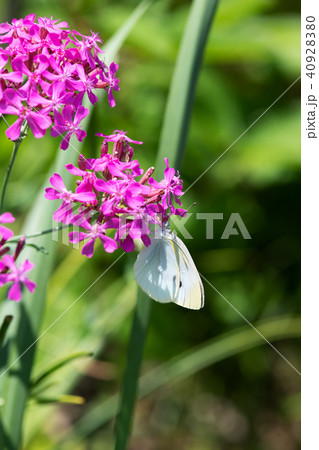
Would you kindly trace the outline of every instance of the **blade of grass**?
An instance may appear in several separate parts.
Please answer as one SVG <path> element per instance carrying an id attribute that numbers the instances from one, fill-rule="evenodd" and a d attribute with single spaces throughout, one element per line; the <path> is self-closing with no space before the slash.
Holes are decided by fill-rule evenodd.
<path id="1" fill-rule="evenodd" d="M 3 320 L 0 330 L 0 348 L 1 348 L 7 332 L 9 326 L 12 320 L 13 316 L 11 315 L 6 315 Z"/>
<path id="2" fill-rule="evenodd" d="M 164 157 L 169 156 L 171 166 L 180 167 L 184 152 L 196 85 L 205 46 L 217 4 L 217 0 L 194 0 L 192 5 L 180 48 L 170 88 L 161 135 L 159 149 L 156 162 L 156 174 L 161 175 L 165 167 Z M 129 347 L 127 363 L 123 383 L 119 413 L 116 421 L 115 438 L 115 450 L 126 450 L 128 442 L 137 390 L 137 386 L 151 309 L 151 301 L 147 295 L 139 289 L 136 304 L 136 311 L 134 315 Z"/>
<path id="3" fill-rule="evenodd" d="M 85 357 L 86 358 L 90 356 L 94 356 L 92 352 L 85 351 L 81 351 L 67 356 L 59 361 L 54 363 L 39 375 L 33 380 L 31 380 L 30 384 L 30 388 L 32 389 L 36 388 L 40 384 L 48 377 L 67 364 L 76 359 Z"/>
<path id="4" fill-rule="evenodd" d="M 98 359 L 105 347 L 105 340 L 118 333 L 121 326 L 131 317 L 135 302 L 136 283 L 134 279 L 125 280 L 121 277 L 116 279 L 112 282 L 107 282 L 99 295 L 89 306 L 90 313 L 94 317 L 89 321 L 95 326 L 83 329 L 83 318 L 87 315 L 81 306 L 72 311 L 72 316 L 67 323 L 73 330 L 66 343 L 63 335 L 65 323 L 58 323 L 54 333 L 46 335 L 45 342 L 39 343 L 37 358 L 33 370 L 40 374 L 44 367 L 50 366 L 47 354 L 53 354 L 54 360 L 58 356 L 62 345 L 65 352 L 71 352 L 74 348 L 83 349 L 91 348 Z M 36 389 L 36 394 L 40 393 L 46 396 L 53 397 L 63 392 L 68 393 L 73 392 L 74 387 L 90 365 L 90 360 L 85 360 L 75 368 L 69 365 L 63 367 L 58 377 L 50 377 L 50 384 L 49 379 Z M 25 425 L 24 444 L 25 448 L 32 448 L 32 440 L 38 435 L 55 412 L 55 408 L 50 409 L 28 408 L 25 417 Z M 54 305 L 54 317 L 58 316 L 63 311 L 62 307 L 63 303 L 60 298 L 52 298 Z M 47 310 L 43 325 L 43 329 L 50 325 L 47 318 L 52 316 Z M 132 264 L 128 260 L 125 265 L 131 268 Z M 55 309 L 60 304 L 61 308 Z M 72 324 L 78 324 L 77 328 Z M 68 288 L 66 288 L 66 296 Z"/>
<path id="5" fill-rule="evenodd" d="M 142 398 L 163 387 L 168 383 L 170 387 L 174 384 L 181 381 L 203 369 L 240 353 L 266 344 L 264 340 L 249 326 L 243 326 L 214 338 L 197 347 L 193 348 L 154 368 L 140 378 L 138 398 Z M 82 441 L 97 430 L 113 419 L 116 414 L 120 399 L 119 393 L 93 405 L 81 419 L 74 424 L 71 435 L 67 439 L 74 442 Z M 283 316 L 272 318 L 258 322 L 254 325 L 269 342 L 300 337 L 300 317 L 291 317 Z M 63 434 L 63 440 L 67 437 Z"/>
<path id="6" fill-rule="evenodd" d="M 83 397 L 79 396 L 63 394 L 60 395 L 55 397 L 35 397 L 32 399 L 32 403 L 33 402 L 41 404 L 62 403 L 72 404 L 81 405 L 85 403 L 85 399 Z"/>
<path id="7" fill-rule="evenodd" d="M 136 398 L 137 382 L 143 357 L 144 345 L 146 338 L 149 320 L 150 310 L 150 300 L 140 288 L 137 294 L 137 298 L 133 321 L 133 325 L 131 335 L 128 351 L 128 356 L 127 365 L 123 381 L 122 398 L 120 410 L 116 425 L 116 450 L 126 448 L 134 406 Z"/>
<path id="8" fill-rule="evenodd" d="M 5 398 L 5 403 L 0 412 L 0 447 L 12 450 L 19 449 L 23 416 L 28 393 L 29 381 L 34 358 L 35 344 L 41 325 L 45 304 L 47 284 L 54 260 L 55 250 L 51 235 L 49 234 L 37 238 L 36 244 L 45 247 L 50 254 L 35 253 L 31 248 L 25 248 L 24 257 L 29 258 L 34 262 L 35 267 L 32 273 L 32 278 L 37 284 L 37 291 L 33 296 L 25 291 L 23 301 L 18 305 L 5 301 L 1 313 L 2 318 L 10 313 L 14 317 L 8 333 L 0 359 L 0 383 L 1 397 Z M 36 230 L 45 230 L 52 227 L 52 216 L 56 207 L 55 202 L 48 202 L 43 196 L 44 188 L 49 185 L 49 178 L 53 172 L 61 172 L 64 165 L 73 161 L 77 155 L 76 151 L 72 152 L 72 148 L 80 148 L 81 146 L 75 139 L 71 139 L 70 150 L 66 152 L 59 151 L 55 162 L 50 171 L 24 227 L 24 234 L 30 234 Z M 110 48 L 107 43 L 103 48 L 107 55 L 107 63 L 112 61 L 126 37 L 151 2 L 151 0 L 145 0 L 137 7 L 128 20 L 112 39 Z M 88 129 L 91 114 L 83 122 L 83 129 Z M 66 175 L 64 179 L 67 185 L 70 178 Z M 84 106 L 91 109 L 92 105 L 87 102 Z"/>

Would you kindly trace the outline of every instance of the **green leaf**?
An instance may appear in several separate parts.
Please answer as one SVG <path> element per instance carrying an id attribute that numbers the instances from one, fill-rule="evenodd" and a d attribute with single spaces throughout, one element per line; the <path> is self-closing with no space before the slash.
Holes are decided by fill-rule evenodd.
<path id="1" fill-rule="evenodd" d="M 32 295 L 28 291 L 24 293 L 22 302 L 18 305 L 13 302 L 5 301 L 1 313 L 1 317 L 14 314 L 14 318 L 6 339 L 3 350 L 0 354 L 0 391 L 5 403 L 0 412 L 1 423 L 0 428 L 0 448 L 19 449 L 21 438 L 21 430 L 24 411 L 28 393 L 29 381 L 33 364 L 36 342 L 43 334 L 38 336 L 45 307 L 47 284 L 51 273 L 55 255 L 56 245 L 52 240 L 52 236 L 48 234 L 37 238 L 36 245 L 43 246 L 48 250 L 49 254 L 35 253 L 29 247 L 24 250 L 23 256 L 32 260 L 35 265 L 31 277 L 37 284 L 36 294 Z M 44 188 L 49 185 L 49 178 L 53 172 L 62 172 L 64 165 L 75 160 L 78 152 L 72 152 L 72 149 L 80 149 L 82 145 L 72 138 L 70 142 L 70 147 L 68 151 L 64 152 L 59 149 L 56 160 L 50 170 L 24 226 L 24 234 L 30 234 L 36 230 L 44 230 L 52 228 L 52 216 L 57 206 L 56 202 L 48 201 L 44 198 Z M 107 43 L 103 48 L 107 56 L 106 63 L 114 60 L 115 56 L 127 35 L 152 1 L 143 1 L 136 9 L 133 14 L 117 33 L 110 42 L 110 47 Z M 83 129 L 88 129 L 91 113 L 83 122 Z M 67 172 L 63 179 L 67 186 L 71 177 Z M 92 106 L 88 101 L 83 105 L 91 110 Z"/>
<path id="2" fill-rule="evenodd" d="M 180 168 L 183 155 L 185 148 L 194 98 L 195 90 L 205 47 L 217 4 L 217 0 L 194 0 L 192 6 L 184 33 L 173 76 L 171 84 L 165 112 L 156 164 L 156 173 L 161 177 L 165 167 L 163 159 L 167 156 L 172 166 Z"/>
<path id="3" fill-rule="evenodd" d="M 246 325 L 218 336 L 152 369 L 140 378 L 138 398 L 142 398 L 167 385 L 171 386 L 176 383 L 181 381 L 203 369 L 228 358 L 266 343 L 254 329 Z M 97 403 L 88 410 L 87 414 L 75 423 L 70 438 L 71 442 L 82 441 L 109 421 L 113 419 L 117 411 L 120 399 L 119 394 L 115 395 Z M 294 317 L 280 316 L 258 322 L 254 326 L 270 343 L 285 339 L 296 338 L 300 337 L 300 317 Z M 269 352 L 275 351 L 269 347 Z M 287 364 L 283 360 L 282 364 Z"/>
<path id="4" fill-rule="evenodd" d="M 13 318 L 13 316 L 11 315 L 6 315 L 3 320 L 0 330 L 0 348 L 1 348 L 7 332 L 9 326 Z"/>
<path id="5" fill-rule="evenodd" d="M 205 46 L 213 17 L 216 9 L 217 1 L 207 0 L 194 0 L 185 29 L 172 80 L 169 93 L 156 163 L 156 172 L 160 177 L 165 167 L 164 158 L 169 157 L 170 165 L 179 168 L 181 163 L 185 147 L 197 80 Z M 116 424 L 116 450 L 123 450 L 127 447 L 130 431 L 137 389 L 138 378 L 142 361 L 151 307 L 151 301 L 147 295 L 139 289 L 137 297 L 136 306 L 131 334 L 126 371 L 124 376 L 120 408 Z"/>
<path id="6" fill-rule="evenodd" d="M 72 361 L 79 358 L 94 356 L 92 352 L 88 352 L 82 351 L 83 352 L 78 352 L 67 356 L 59 361 L 53 364 L 39 375 L 33 380 L 31 380 L 30 384 L 30 388 L 33 389 L 37 387 L 48 377 L 55 373 L 58 370 L 68 364 Z"/>
<path id="7" fill-rule="evenodd" d="M 82 405 L 85 403 L 85 399 L 83 397 L 79 396 L 63 394 L 60 395 L 55 397 L 40 397 L 42 396 L 35 397 L 31 400 L 33 401 L 40 404 L 61 403 L 74 404 L 78 405 Z"/>

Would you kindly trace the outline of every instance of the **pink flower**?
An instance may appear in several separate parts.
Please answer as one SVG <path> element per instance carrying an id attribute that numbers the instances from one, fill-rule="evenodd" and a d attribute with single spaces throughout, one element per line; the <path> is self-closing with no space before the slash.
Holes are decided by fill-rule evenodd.
<path id="1" fill-rule="evenodd" d="M 97 54 L 102 52 L 100 48 L 98 47 L 97 42 L 101 43 L 102 42 L 98 35 L 91 31 L 91 36 L 85 36 L 73 30 L 72 34 L 75 40 L 73 42 L 76 46 L 78 50 L 80 56 L 82 60 L 88 63 L 93 70 L 95 67 L 95 62 L 91 53 L 92 47 L 94 50 L 94 57 L 97 58 Z M 83 39 L 78 40 L 75 35 L 79 36 Z"/>
<path id="2" fill-rule="evenodd" d="M 95 135 L 105 137 L 101 147 L 101 153 L 107 153 L 108 146 L 108 142 L 114 142 L 113 151 L 113 156 L 117 159 L 121 161 L 126 162 L 131 161 L 133 154 L 133 148 L 127 143 L 142 144 L 144 143 L 140 141 L 135 141 L 126 136 L 126 132 L 119 130 L 115 130 L 112 135 L 105 135 L 101 133 L 98 133 Z"/>
<path id="3" fill-rule="evenodd" d="M 76 181 L 77 186 L 74 193 L 66 189 L 60 176 L 56 174 L 52 177 L 51 182 L 55 189 L 47 187 L 45 196 L 49 199 L 62 199 L 62 205 L 54 214 L 55 219 L 64 223 L 71 223 L 83 230 L 69 233 L 71 243 L 87 240 L 82 250 L 83 254 L 89 257 L 93 256 L 95 239 L 99 238 L 103 243 L 106 252 L 112 252 L 118 247 L 122 248 L 127 252 L 134 250 L 136 239 L 141 239 L 147 247 L 151 242 L 149 236 L 152 227 L 162 227 L 172 215 L 184 216 L 187 211 L 173 206 L 173 200 L 180 204 L 179 196 L 182 195 L 182 182 L 174 169 L 169 167 L 168 161 L 165 157 L 166 167 L 164 174 L 164 179 L 160 182 L 155 181 L 151 176 L 154 171 L 153 167 L 149 168 L 141 178 L 143 172 L 137 160 L 132 160 L 133 150 L 128 143 L 142 143 L 128 138 L 125 132 L 117 130 L 111 135 L 102 135 L 107 143 L 113 142 L 113 155 L 107 154 L 105 146 L 101 148 L 101 157 L 85 159 L 81 154 L 78 159 L 78 168 L 71 164 L 66 165 L 67 170 L 73 175 L 80 178 Z M 114 237 L 106 236 L 106 229 L 113 229 Z M 77 209 L 77 214 L 73 216 L 73 209 Z"/>
<path id="4" fill-rule="evenodd" d="M 86 132 L 80 128 L 80 122 L 89 114 L 89 110 L 83 106 L 81 106 L 74 112 L 72 105 L 68 105 L 63 108 L 62 114 L 58 113 L 56 114 L 54 127 L 51 130 L 51 135 L 54 137 L 66 132 L 67 134 L 64 136 L 60 146 L 61 149 L 65 150 L 68 148 L 71 136 L 75 134 L 80 143 L 86 135 Z"/>
<path id="5" fill-rule="evenodd" d="M 98 81 L 97 74 L 93 74 L 89 77 L 85 72 L 83 66 L 79 65 L 78 65 L 76 69 L 79 79 L 82 84 L 80 91 L 80 92 L 77 97 L 77 102 L 81 104 L 85 93 L 87 93 L 88 97 L 90 101 L 93 105 L 98 101 L 98 97 L 93 93 L 93 88 L 94 90 Z"/>
<path id="6" fill-rule="evenodd" d="M 135 180 L 134 179 L 139 176 L 142 175 L 143 171 L 140 167 L 138 161 L 136 160 L 125 163 L 118 160 L 114 158 L 114 159 L 110 161 L 107 167 L 110 173 L 115 177 L 122 178 L 129 181 Z"/>
<path id="7" fill-rule="evenodd" d="M 22 74 L 26 75 L 28 78 L 26 82 L 19 90 L 20 96 L 22 93 L 25 98 L 28 98 L 28 94 L 32 91 L 37 92 L 38 87 L 45 91 L 50 87 L 47 81 L 43 79 L 42 75 L 48 66 L 49 62 L 47 55 L 39 55 L 34 58 L 34 62 L 37 67 L 31 71 L 23 62 L 22 58 L 18 58 L 14 59 L 12 63 L 12 67 Z"/>
<path id="8" fill-rule="evenodd" d="M 70 223 L 73 216 L 72 211 L 72 207 L 66 207 L 73 202 L 80 202 L 94 204 L 96 199 L 94 192 L 73 193 L 72 191 L 67 190 L 61 176 L 56 173 L 50 178 L 51 185 L 55 188 L 49 188 L 51 187 L 45 189 L 45 198 L 50 200 L 57 199 L 62 199 L 63 203 L 53 215 L 54 220 L 61 221 L 67 224 Z"/>
<path id="9" fill-rule="evenodd" d="M 11 238 L 14 234 L 13 231 L 12 231 L 1 225 L 0 226 L 0 231 L 1 239 L 7 240 Z M 0 224 L 3 223 L 11 223 L 15 221 L 15 219 L 12 215 L 11 213 L 7 212 L 0 215 Z"/>
<path id="10" fill-rule="evenodd" d="M 118 69 L 118 65 L 113 62 L 112 62 L 109 67 L 109 72 L 105 73 L 106 72 L 101 70 L 100 75 L 101 80 L 102 80 L 99 84 L 101 87 L 104 86 L 108 89 L 108 98 L 110 106 L 113 107 L 115 106 L 115 100 L 113 94 L 113 89 L 114 91 L 118 91 L 120 90 L 119 85 L 119 79 L 115 77 L 115 73 L 116 73 Z"/>
<path id="11" fill-rule="evenodd" d="M 30 106 L 36 106 L 41 105 L 43 108 L 42 112 L 46 114 L 53 112 L 54 114 L 54 119 L 56 118 L 56 114 L 67 104 L 71 104 L 74 98 L 74 94 L 70 92 L 65 92 L 65 90 L 62 83 L 58 83 L 50 86 L 49 90 L 51 95 L 48 97 L 44 97 L 35 92 L 32 95 L 30 99 Z"/>
<path id="12" fill-rule="evenodd" d="M 20 137 L 21 127 L 25 119 L 27 121 L 33 133 L 36 138 L 42 138 L 46 131 L 46 129 L 50 127 L 51 123 L 51 119 L 44 111 L 34 111 L 33 108 L 23 105 L 21 97 L 18 96 L 17 92 L 12 89 L 7 89 L 4 94 L 4 98 L 0 102 L 0 113 L 5 114 L 13 114 L 18 116 L 18 120 L 5 131 L 8 138 L 14 141 Z"/>
<path id="13" fill-rule="evenodd" d="M 90 258 L 93 256 L 95 240 L 98 238 L 100 239 L 103 245 L 106 252 L 111 253 L 117 249 L 117 245 L 115 241 L 111 238 L 105 235 L 105 230 L 110 227 L 113 227 L 113 225 L 106 222 L 103 225 L 96 223 L 92 225 L 88 222 L 84 222 L 80 225 L 85 229 L 89 231 L 85 232 L 71 232 L 69 235 L 71 243 L 77 243 L 84 240 L 88 239 L 88 242 L 85 243 L 82 249 L 82 254 Z"/>
<path id="14" fill-rule="evenodd" d="M 164 173 L 164 179 L 160 183 L 155 180 L 151 177 L 149 180 L 149 185 L 156 189 L 160 191 L 164 191 L 162 198 L 162 204 L 165 210 L 169 207 L 174 208 L 171 198 L 171 193 L 176 201 L 180 206 L 181 204 L 179 197 L 183 194 L 182 189 L 182 182 L 179 177 L 179 175 L 175 176 L 175 169 L 169 167 L 169 163 L 167 158 L 164 158 L 167 167 L 165 168 Z"/>
<path id="15" fill-rule="evenodd" d="M 101 179 L 98 179 L 95 184 L 97 190 L 109 194 L 109 197 L 102 203 L 101 210 L 104 215 L 112 214 L 115 208 L 119 203 L 123 202 L 131 208 L 140 207 L 144 202 L 144 197 L 140 195 L 143 190 L 139 183 L 132 183 L 128 184 L 124 181 L 111 180 L 107 182 Z"/>
<path id="16" fill-rule="evenodd" d="M 44 17 L 36 18 L 33 13 L 21 19 L 13 19 L 12 23 L 0 23 L 0 115 L 4 114 L 17 116 L 17 120 L 6 132 L 7 136 L 13 141 L 18 139 L 23 121 L 27 121 L 35 137 L 42 138 L 54 119 L 54 125 L 53 136 L 57 136 L 61 133 L 67 133 L 61 144 L 61 148 L 66 149 L 69 144 L 69 140 L 73 132 L 81 142 L 86 134 L 79 126 L 81 121 L 88 113 L 82 104 L 85 93 L 93 104 L 97 103 L 96 89 L 107 89 L 112 108 L 115 104 L 112 90 L 119 90 L 118 85 L 119 81 L 115 76 L 118 66 L 112 62 L 109 67 L 99 59 L 98 54 L 103 53 L 98 45 L 101 41 L 97 33 L 91 32 L 90 36 L 85 36 L 74 30 L 70 30 L 67 23 Z M 71 103 L 75 109 L 70 111 Z M 17 92 L 16 96 L 12 95 L 12 91 Z"/>
<path id="17" fill-rule="evenodd" d="M 126 135 L 127 132 L 126 132 L 122 130 L 114 130 L 113 134 L 109 135 L 105 135 L 101 133 L 97 133 L 96 136 L 101 136 L 105 138 L 104 141 L 107 142 L 117 142 L 121 140 L 123 143 L 123 141 L 127 143 L 128 142 L 135 144 L 139 144 L 140 145 L 144 143 L 142 142 L 133 140 L 127 136 Z"/>
<path id="18" fill-rule="evenodd" d="M 39 17 L 38 20 L 38 24 L 40 28 L 40 30 L 45 30 L 49 33 L 54 33 L 60 35 L 58 36 L 62 35 L 61 38 L 66 38 L 67 34 L 65 30 L 62 30 L 62 28 L 66 28 L 69 26 L 67 22 L 64 22 L 58 23 L 58 20 L 53 20 L 52 15 L 50 19 L 46 17 Z"/>
<path id="19" fill-rule="evenodd" d="M 21 301 L 21 285 L 25 285 L 28 290 L 33 294 L 36 284 L 25 276 L 25 272 L 26 273 L 33 269 L 34 264 L 27 260 L 22 264 L 18 266 L 15 263 L 14 259 L 9 255 L 3 255 L 3 262 L 11 272 L 0 274 L 0 286 L 4 284 L 9 282 L 13 282 L 13 283 L 9 290 L 8 295 L 9 300 Z"/>

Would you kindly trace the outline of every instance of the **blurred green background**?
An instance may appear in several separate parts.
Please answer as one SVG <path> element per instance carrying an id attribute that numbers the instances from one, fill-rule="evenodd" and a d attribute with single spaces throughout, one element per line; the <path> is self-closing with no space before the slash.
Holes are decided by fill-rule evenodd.
<path id="1" fill-rule="evenodd" d="M 251 322 L 282 315 L 293 317 L 300 312 L 299 283 L 300 118 L 299 81 L 184 195 L 183 203 L 186 207 L 196 202 L 187 226 L 194 239 L 186 242 L 200 272 Z M 268 345 L 262 345 L 223 360 L 179 381 L 173 379 L 138 402 L 130 448 L 146 450 L 169 449 L 209 450 L 294 450 L 300 448 L 299 413 L 300 376 Z M 210 36 L 197 89 L 185 156 L 181 170 L 185 189 L 238 138 L 300 74 L 300 4 L 296 1 L 282 3 L 275 0 L 221 0 Z M 85 398 L 85 405 L 40 405 L 30 401 L 25 424 L 24 449 L 89 449 L 112 448 L 113 426 L 110 397 L 119 390 L 124 367 L 136 291 L 132 270 L 135 254 L 125 256 L 39 340 L 34 375 L 38 374 L 53 362 L 73 352 L 84 350 L 93 351 L 95 356 L 76 361 L 59 371 L 50 381 L 55 381 L 44 392 L 45 398 L 68 392 Z M 83 151 L 86 156 L 97 156 L 101 140 L 94 136 L 97 131 L 108 135 L 115 129 L 127 130 L 129 136 L 145 143 L 134 153 L 145 169 L 154 164 L 168 89 L 190 4 L 187 0 L 156 1 L 134 28 L 118 55 L 121 92 L 116 95 L 117 106 L 112 111 L 104 101 L 97 104 Z M 153 305 L 143 369 L 145 373 L 185 351 L 246 323 L 208 284 L 204 283 L 206 302 L 204 310 L 193 312 L 172 305 Z M 99 33 L 105 43 L 128 17 L 138 1 L 23 1 L 0 2 L 2 22 L 33 13 L 68 21 L 71 27 L 84 34 L 92 30 Z M 92 261 L 82 257 L 79 250 L 57 243 L 58 257 L 50 285 L 43 331 L 119 256 L 105 254 L 99 247 Z M 14 229 L 18 234 L 24 219 L 58 150 L 59 140 L 47 137 L 38 141 L 31 137 L 24 142 L 15 165 L 6 201 L 6 208 L 19 217 Z M 240 214 L 252 238 L 245 241 L 241 235 L 224 240 L 219 239 L 232 212 Z M 292 339 L 274 343 L 276 347 L 295 367 L 300 368 L 299 341 Z M 215 222 L 214 240 L 205 240 L 205 221 L 194 220 L 197 213 L 224 213 L 224 220 Z M 5 126 L 1 121 L 1 180 L 11 154 L 11 142 L 4 136 Z"/>

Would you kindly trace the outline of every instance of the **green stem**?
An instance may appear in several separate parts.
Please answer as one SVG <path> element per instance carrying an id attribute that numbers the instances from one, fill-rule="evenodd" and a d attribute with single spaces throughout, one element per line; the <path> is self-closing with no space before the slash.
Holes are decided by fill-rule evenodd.
<path id="1" fill-rule="evenodd" d="M 8 128 L 10 127 L 10 126 L 7 121 L 3 115 L 1 115 L 2 120 L 3 120 Z"/>
<path id="2" fill-rule="evenodd" d="M 26 136 L 28 125 L 25 121 L 21 128 L 20 137 L 14 142 L 14 146 L 10 162 L 7 168 L 4 181 L 3 184 L 1 196 L 0 209 L 0 214 L 3 212 L 4 202 L 7 187 L 10 177 L 14 162 L 15 162 L 16 157 L 17 153 L 22 141 Z"/>
<path id="3" fill-rule="evenodd" d="M 26 236 L 22 235 L 15 236 L 15 238 L 13 239 L 9 239 L 7 242 L 7 244 L 19 242 L 19 240 L 23 237 L 26 239 L 30 239 L 36 237 L 55 232 L 69 227 L 69 225 L 61 225 L 63 226 L 59 226 L 49 229 L 34 233 L 30 234 Z"/>
<path id="4" fill-rule="evenodd" d="M 132 418 L 137 390 L 137 382 L 143 357 L 144 345 L 146 339 L 151 307 L 151 300 L 139 289 L 137 298 L 137 302 L 134 316 L 130 342 L 128 352 L 128 356 L 126 370 L 124 375 L 121 404 L 118 418 L 116 422 L 116 450 L 123 450 L 127 448 L 127 443 L 129 436 L 129 431 L 131 427 Z"/>
<path id="5" fill-rule="evenodd" d="M 216 8 L 217 0 L 194 0 L 191 9 L 183 37 L 170 88 L 161 135 L 159 150 L 157 155 L 156 168 L 156 173 L 162 173 L 164 169 L 164 157 L 169 155 L 170 164 L 176 168 L 180 167 L 185 147 L 195 90 L 204 50 L 211 24 Z M 134 317 L 130 341 L 126 371 L 123 382 L 119 414 L 116 421 L 115 438 L 115 450 L 126 450 L 129 438 L 138 384 L 138 380 L 146 338 L 152 300 L 143 292 L 139 289 L 137 298 L 136 311 Z"/>

